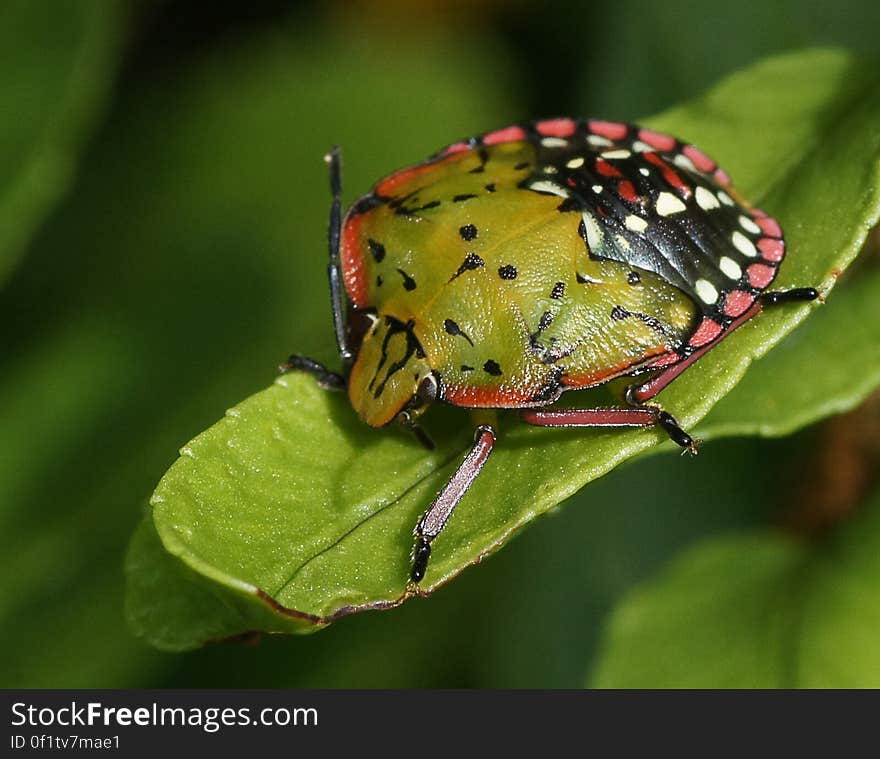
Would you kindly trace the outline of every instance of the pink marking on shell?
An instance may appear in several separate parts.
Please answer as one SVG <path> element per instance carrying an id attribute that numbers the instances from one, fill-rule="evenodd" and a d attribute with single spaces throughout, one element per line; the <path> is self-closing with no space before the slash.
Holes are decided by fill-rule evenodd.
<path id="1" fill-rule="evenodd" d="M 471 149 L 469 143 L 465 141 L 461 141 L 448 146 L 449 147 L 445 148 L 441 155 L 449 155 L 466 151 Z"/>
<path id="2" fill-rule="evenodd" d="M 757 219 L 761 218 L 765 218 L 769 215 L 766 212 L 760 209 L 754 208 L 751 212 L 752 216 Z"/>
<path id="3" fill-rule="evenodd" d="M 733 317 L 739 316 L 747 310 L 755 300 L 755 296 L 748 292 L 740 290 L 735 290 L 727 294 L 725 299 L 724 310 L 725 315 Z"/>
<path id="4" fill-rule="evenodd" d="M 652 368 L 658 368 L 668 366 L 676 363 L 681 360 L 679 354 L 672 353 L 663 356 L 648 365 Z"/>
<path id="5" fill-rule="evenodd" d="M 698 170 L 707 173 L 712 171 L 716 166 L 715 162 L 703 153 L 693 145 L 686 145 L 683 149 L 683 153 L 691 160 Z"/>
<path id="6" fill-rule="evenodd" d="M 782 230 L 778 222 L 773 218 L 768 216 L 763 218 L 757 218 L 756 222 L 765 234 L 778 238 L 783 236 Z"/>
<path id="7" fill-rule="evenodd" d="M 572 119 L 566 118 L 559 118 L 541 121 L 536 123 L 535 127 L 539 134 L 546 136 L 565 138 L 571 136 L 576 131 L 576 124 Z"/>
<path id="8" fill-rule="evenodd" d="M 596 120 L 589 120 L 588 125 L 590 131 L 596 134 L 607 138 L 611 140 L 619 140 L 624 138 L 627 132 L 627 126 L 621 123 Z"/>
<path id="9" fill-rule="evenodd" d="M 782 240 L 766 237 L 758 241 L 757 246 L 765 260 L 777 263 L 782 260 L 785 254 L 785 244 Z"/>
<path id="10" fill-rule="evenodd" d="M 676 140 L 671 136 L 647 129 L 641 129 L 638 134 L 640 140 L 662 152 L 670 152 L 675 148 Z"/>
<path id="11" fill-rule="evenodd" d="M 526 136 L 524 130 L 520 127 L 514 125 L 488 133 L 482 139 L 483 143 L 487 145 L 492 145 L 509 142 L 513 142 L 525 140 Z"/>
<path id="12" fill-rule="evenodd" d="M 713 176 L 718 184 L 723 187 L 729 187 L 732 181 L 730 176 L 721 168 L 717 168 L 715 171 Z"/>
<path id="13" fill-rule="evenodd" d="M 760 263 L 756 263 L 749 266 L 747 270 L 750 284 L 754 287 L 760 289 L 766 288 L 773 279 L 776 273 L 775 267 Z"/>
<path id="14" fill-rule="evenodd" d="M 708 343 L 715 339 L 722 332 L 722 327 L 719 323 L 708 317 L 704 317 L 698 328 L 691 337 L 688 344 L 693 347 L 699 347 Z"/>

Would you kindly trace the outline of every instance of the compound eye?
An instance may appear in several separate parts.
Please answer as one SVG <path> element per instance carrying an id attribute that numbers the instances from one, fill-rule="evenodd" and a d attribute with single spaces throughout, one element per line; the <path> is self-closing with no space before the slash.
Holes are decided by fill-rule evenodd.
<path id="1" fill-rule="evenodd" d="M 433 403 L 436 400 L 438 392 L 438 384 L 436 379 L 433 374 L 429 374 L 420 381 L 416 392 L 416 396 L 422 404 Z"/>

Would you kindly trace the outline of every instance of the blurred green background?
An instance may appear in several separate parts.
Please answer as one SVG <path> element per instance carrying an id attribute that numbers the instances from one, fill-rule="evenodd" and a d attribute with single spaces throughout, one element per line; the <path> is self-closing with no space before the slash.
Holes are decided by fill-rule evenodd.
<path id="1" fill-rule="evenodd" d="M 427 600 L 414 600 L 395 610 L 350 617 L 311 637 L 262 639 L 257 645 L 220 644 L 187 654 L 162 654 L 134 638 L 124 624 L 122 564 L 127 541 L 153 488 L 185 442 L 219 418 L 225 409 L 271 382 L 276 364 L 293 349 L 333 362 L 333 341 L 325 288 L 325 230 L 328 194 L 323 154 L 336 142 L 344 147 L 346 200 L 365 192 L 376 178 L 464 136 L 528 118 L 567 114 L 634 120 L 697 94 L 726 73 L 781 50 L 829 43 L 873 54 L 880 15 L 877 2 L 668 3 L 401 2 L 120 3 L 67 0 L 55 4 L 7 0 L 0 7 L 0 318 L 4 329 L 0 373 L 0 686 L 18 687 L 580 687 L 593 667 L 603 622 L 621 596 L 699 538 L 727 530 L 788 520 L 801 488 L 805 464 L 839 441 L 833 422 L 780 441 L 750 439 L 711 443 L 693 462 L 662 454 L 622 467 L 528 529 L 506 549 Z"/>

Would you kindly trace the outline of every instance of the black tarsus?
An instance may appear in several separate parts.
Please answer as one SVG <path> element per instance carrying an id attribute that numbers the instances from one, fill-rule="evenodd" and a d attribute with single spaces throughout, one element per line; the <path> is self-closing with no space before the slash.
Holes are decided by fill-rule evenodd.
<path id="1" fill-rule="evenodd" d="M 341 262 L 339 251 L 341 235 L 341 159 L 339 146 L 334 146 L 325 158 L 328 164 L 332 199 L 330 208 L 328 236 L 329 254 L 328 273 L 334 329 L 339 354 L 345 366 L 349 366 L 353 359 L 353 354 L 348 342 L 348 333 L 345 315 L 344 293 L 342 285 Z"/>
<path id="2" fill-rule="evenodd" d="M 793 302 L 807 302 L 818 299 L 820 295 L 819 291 L 815 288 L 811 287 L 802 287 L 783 291 L 772 291 L 763 293 L 759 298 L 762 305 L 771 306 Z"/>
<path id="3" fill-rule="evenodd" d="M 673 415 L 658 406 L 640 402 L 634 395 L 639 385 L 629 385 L 624 392 L 624 401 L 633 408 L 647 408 L 654 414 L 655 422 L 670 438 L 674 442 L 692 455 L 696 455 L 698 447 L 701 441 L 693 438 L 683 429 Z"/>
<path id="4" fill-rule="evenodd" d="M 283 373 L 296 370 L 309 373 L 316 377 L 319 384 L 326 389 L 341 391 L 346 389 L 346 382 L 343 376 L 326 368 L 322 363 L 305 356 L 294 354 L 283 364 L 279 366 L 279 371 Z"/>
<path id="5" fill-rule="evenodd" d="M 418 537 L 413 553 L 413 558 L 410 578 L 413 583 L 418 583 L 424 578 L 431 552 L 431 547 L 429 541 L 422 537 Z"/>

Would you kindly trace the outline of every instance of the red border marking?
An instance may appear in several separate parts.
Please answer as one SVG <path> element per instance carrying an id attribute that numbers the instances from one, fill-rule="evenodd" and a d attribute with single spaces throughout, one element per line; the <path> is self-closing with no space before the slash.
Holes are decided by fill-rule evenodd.
<path id="1" fill-rule="evenodd" d="M 446 385 L 443 389 L 443 400 L 456 406 L 468 408 L 520 408 L 532 405 L 532 400 L 540 388 L 518 389 L 492 386 L 484 387 L 461 385 Z"/>
<path id="2" fill-rule="evenodd" d="M 514 125 L 508 127 L 490 132 L 482 137 L 482 142 L 486 145 L 493 145 L 502 143 L 522 141 L 526 139 L 525 131 L 519 126 Z"/>
<path id="3" fill-rule="evenodd" d="M 704 317 L 697 329 L 690 338 L 689 345 L 693 347 L 699 347 L 708 343 L 715 339 L 722 332 L 722 325 L 708 317 Z"/>
<path id="4" fill-rule="evenodd" d="M 754 287 L 760 289 L 766 288 L 772 281 L 776 274 L 776 268 L 766 264 L 758 263 L 750 265 L 746 270 L 748 275 L 750 284 Z"/>
<path id="5" fill-rule="evenodd" d="M 568 118 L 557 118 L 548 120 L 540 121 L 535 124 L 535 129 L 542 135 L 563 138 L 570 137 L 576 131 L 576 125 L 574 121 Z"/>
<path id="6" fill-rule="evenodd" d="M 664 367 L 672 365 L 681 360 L 679 355 L 675 353 L 671 353 L 660 357 L 658 360 L 651 363 L 650 365 L 651 369 Z"/>
<path id="7" fill-rule="evenodd" d="M 712 171 L 716 168 L 716 163 L 702 152 L 694 146 L 689 144 L 683 147 L 683 152 L 693 163 L 697 169 L 703 172 L 708 173 Z"/>
<path id="8" fill-rule="evenodd" d="M 589 130 L 595 134 L 605 137 L 612 140 L 619 140 L 625 138 L 627 131 L 627 126 L 621 123 L 597 120 L 591 120 L 587 122 Z"/>
<path id="9" fill-rule="evenodd" d="M 368 291 L 365 274 L 364 250 L 360 247 L 360 227 L 367 214 L 359 214 L 350 218 L 346 217 L 343 224 L 340 248 L 343 278 L 346 290 L 351 301 L 358 308 L 365 308 L 368 304 Z"/>
<path id="10" fill-rule="evenodd" d="M 393 197 L 401 185 L 405 184 L 417 176 L 435 170 L 438 166 L 450 161 L 456 160 L 473 149 L 466 143 L 456 143 L 435 159 L 399 170 L 382 179 L 375 187 L 375 193 L 387 197 Z M 453 152 L 449 152 L 451 148 L 456 148 Z M 458 148 L 459 145 L 464 145 L 464 148 Z"/>
<path id="11" fill-rule="evenodd" d="M 785 245 L 784 240 L 767 237 L 758 240 L 757 246 L 765 260 L 778 263 L 784 258 L 785 252 Z"/>
<path id="12" fill-rule="evenodd" d="M 638 134 L 640 140 L 662 152 L 669 152 L 674 150 L 677 142 L 674 137 L 648 129 L 641 129 Z"/>
<path id="13" fill-rule="evenodd" d="M 714 173 L 714 177 L 717 183 L 723 187 L 726 188 L 730 186 L 732 181 L 730 176 L 721 168 L 717 168 Z"/>
<path id="14" fill-rule="evenodd" d="M 467 151 L 471 149 L 470 144 L 466 141 L 460 141 L 451 145 L 450 145 L 443 150 L 441 154 L 444 156 Z"/>
<path id="15" fill-rule="evenodd" d="M 724 310 L 725 315 L 735 317 L 739 316 L 748 309 L 755 300 L 755 296 L 748 292 L 740 290 L 735 290 L 727 294 L 725 299 Z"/>
<path id="16" fill-rule="evenodd" d="M 773 237 L 780 238 L 783 236 L 782 230 L 778 222 L 773 218 L 769 216 L 761 218 L 756 218 L 756 222 L 764 233 Z"/>

